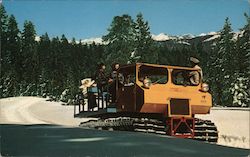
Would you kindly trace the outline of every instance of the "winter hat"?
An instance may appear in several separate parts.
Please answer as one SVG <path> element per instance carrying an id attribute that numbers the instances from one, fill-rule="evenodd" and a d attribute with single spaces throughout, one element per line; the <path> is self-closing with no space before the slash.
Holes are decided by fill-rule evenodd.
<path id="1" fill-rule="evenodd" d="M 200 62 L 197 58 L 191 57 L 190 56 L 190 61 L 196 64 L 198 64 Z"/>

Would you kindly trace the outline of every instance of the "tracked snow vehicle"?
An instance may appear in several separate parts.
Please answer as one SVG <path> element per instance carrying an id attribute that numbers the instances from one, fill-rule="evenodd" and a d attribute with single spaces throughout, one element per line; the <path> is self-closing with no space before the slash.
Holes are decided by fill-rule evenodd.
<path id="1" fill-rule="evenodd" d="M 87 102 L 82 108 L 80 104 L 78 112 L 75 109 L 75 117 L 93 117 L 98 119 L 81 122 L 80 126 L 100 129 L 115 130 L 123 130 L 144 132 L 169 135 L 184 138 L 189 138 L 211 142 L 217 142 L 218 138 L 218 132 L 216 126 L 211 121 L 194 118 L 196 114 L 209 114 L 212 103 L 211 95 L 208 91 L 208 85 L 202 82 L 200 69 L 191 68 L 140 63 L 136 63 L 136 64 L 124 65 L 117 71 L 123 75 L 122 80 L 117 78 L 116 95 L 116 99 L 115 103 L 110 103 L 110 93 L 106 92 L 101 93 L 97 87 L 88 87 Z M 198 72 L 200 80 L 198 85 L 191 84 L 190 77 L 191 72 Z"/>

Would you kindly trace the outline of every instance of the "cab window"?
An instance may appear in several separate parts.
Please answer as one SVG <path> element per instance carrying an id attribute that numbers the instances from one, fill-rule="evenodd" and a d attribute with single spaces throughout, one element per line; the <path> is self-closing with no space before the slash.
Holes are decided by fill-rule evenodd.
<path id="1" fill-rule="evenodd" d="M 196 70 L 184 70 L 174 69 L 172 72 L 172 82 L 176 85 L 192 86 L 196 86 L 199 85 L 200 81 L 201 81 L 201 77 L 200 73 Z"/>
<path id="2" fill-rule="evenodd" d="M 146 78 L 151 79 L 149 80 L 153 83 L 151 84 L 166 84 L 168 81 L 168 70 L 167 68 L 159 67 L 147 66 L 143 65 L 139 68 L 139 72 L 138 77 L 139 81 L 144 82 L 142 81 Z"/>

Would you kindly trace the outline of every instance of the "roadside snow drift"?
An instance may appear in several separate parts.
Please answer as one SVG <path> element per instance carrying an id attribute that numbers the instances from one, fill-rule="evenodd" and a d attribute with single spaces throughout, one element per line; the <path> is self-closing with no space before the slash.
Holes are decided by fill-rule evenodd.
<path id="1" fill-rule="evenodd" d="M 33 97 L 12 97 L 14 98 L 10 98 L 0 99 L 0 123 L 3 124 L 54 124 L 68 126 L 78 126 L 79 124 L 82 120 L 78 118 L 74 118 L 73 115 L 73 106 L 66 106 L 60 105 L 63 103 L 57 102 L 50 102 L 43 98 Z"/>
<path id="2" fill-rule="evenodd" d="M 249 118 L 250 113 L 250 109 L 236 108 L 212 108 L 211 113 L 207 115 L 201 115 L 195 116 L 198 118 L 210 120 L 215 123 L 218 129 L 219 133 L 219 135 L 218 144 L 228 146 L 243 148 L 247 148 L 250 149 L 250 137 L 249 139 L 250 131 L 250 116 Z"/>

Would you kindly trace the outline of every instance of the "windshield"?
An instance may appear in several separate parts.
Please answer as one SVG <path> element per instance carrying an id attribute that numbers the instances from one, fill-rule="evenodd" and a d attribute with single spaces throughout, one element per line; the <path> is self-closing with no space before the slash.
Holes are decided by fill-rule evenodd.
<path id="1" fill-rule="evenodd" d="M 168 72 L 167 68 L 159 67 L 155 67 L 143 65 L 139 68 L 139 73 L 138 77 L 139 81 L 144 82 L 142 81 L 146 78 L 151 79 L 149 80 L 153 83 L 151 84 L 166 84 L 168 80 Z"/>
<path id="2" fill-rule="evenodd" d="M 200 73 L 196 70 L 181 70 L 177 69 L 179 70 L 173 70 L 172 73 L 172 80 L 174 84 L 178 85 L 191 86 L 195 86 L 199 85 L 199 84 L 201 80 Z"/>

